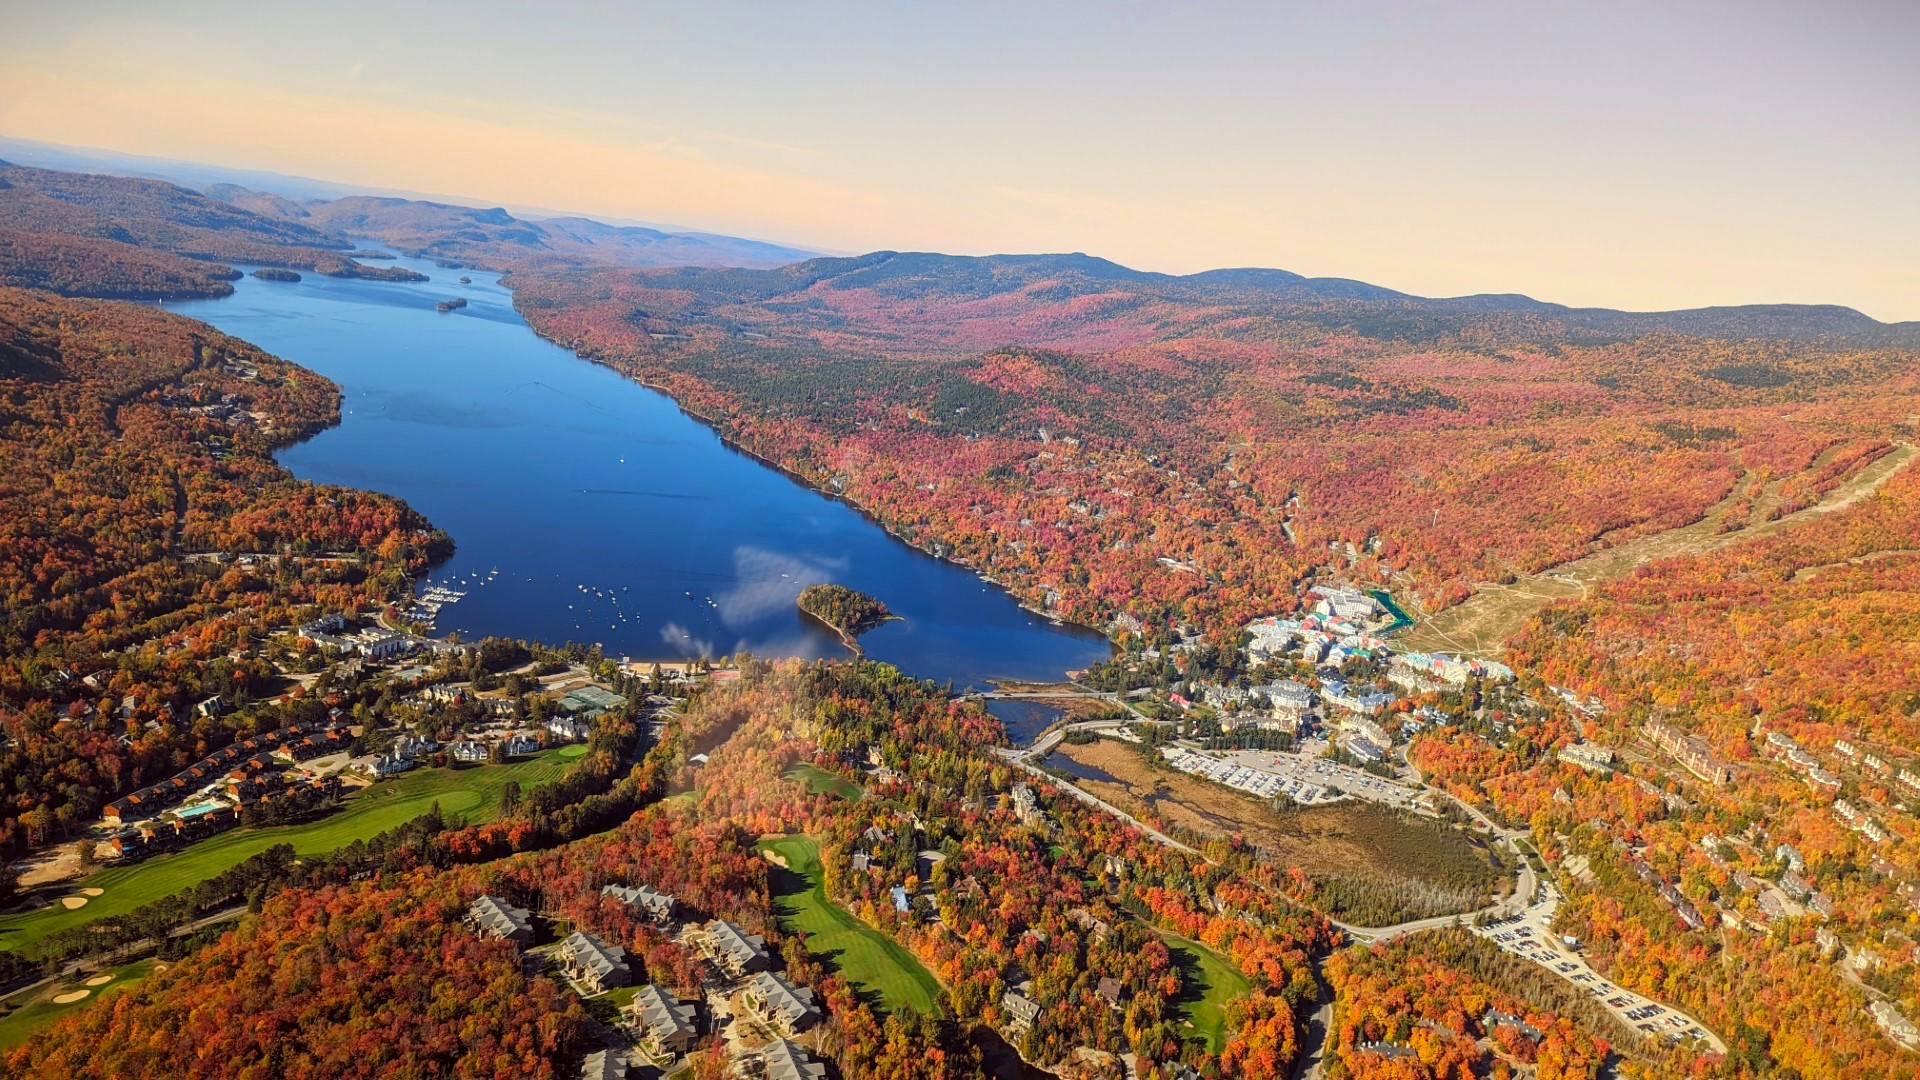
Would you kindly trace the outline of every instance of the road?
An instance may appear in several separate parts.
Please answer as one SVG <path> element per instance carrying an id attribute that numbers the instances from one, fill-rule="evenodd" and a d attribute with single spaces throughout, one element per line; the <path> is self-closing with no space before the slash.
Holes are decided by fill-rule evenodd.
<path id="1" fill-rule="evenodd" d="M 1537 901 L 1502 921 L 1472 930 L 1508 953 L 1535 963 L 1589 994 L 1628 1029 L 1648 1038 L 1674 1038 L 1694 1032 L 1716 1051 L 1725 1054 L 1727 1046 L 1720 1036 L 1695 1018 L 1678 1009 L 1624 988 L 1594 970 L 1582 955 L 1566 947 L 1552 928 L 1560 900 L 1558 889 L 1550 883 L 1544 886 Z"/>
<path id="2" fill-rule="evenodd" d="M 1587 991 L 1617 1016 L 1628 1029 L 1651 1038 L 1697 1030 L 1714 1049 L 1724 1054 L 1727 1044 L 1711 1028 L 1680 1010 L 1624 989 L 1593 970 L 1582 957 L 1561 947 L 1551 927 L 1560 897 L 1552 883 L 1542 883 L 1519 842 L 1527 837 L 1526 831 L 1501 827 L 1475 807 L 1454 800 L 1457 805 L 1511 852 L 1519 866 L 1515 890 L 1505 898 L 1476 911 L 1412 920 L 1378 928 L 1346 923 L 1317 912 L 1355 944 L 1375 944 L 1422 932 L 1454 926 L 1466 926 L 1509 953 L 1535 964 Z M 1002 750 L 1007 759 L 1039 780 L 1052 785 L 1130 825 L 1157 842 L 1207 862 L 1205 854 L 1165 834 L 1086 791 L 1030 764 L 1030 751 Z M 1293 1074 L 1294 1080 L 1319 1080 L 1322 1056 L 1331 1019 L 1331 999 L 1323 999 L 1305 1025 L 1301 1058 Z M 1107 721 L 1069 726 L 1051 734 L 1063 736 L 1066 730 L 1116 723 Z M 1305 907 L 1284 893 L 1275 895 L 1296 906 Z M 1476 928 L 1483 915 L 1496 925 Z"/>
<path id="3" fill-rule="evenodd" d="M 10 998 L 55 981 L 69 981 L 84 972 L 95 970 L 102 966 L 100 958 L 96 956 L 83 956 L 67 962 L 55 973 L 6 992 L 1 998 Z M 174 928 L 168 932 L 168 938 L 178 938 L 214 924 L 237 919 L 247 913 L 246 905 L 242 904 L 228 907 Z M 158 943 L 152 939 L 141 939 L 115 949 L 111 958 L 114 963 L 124 963 L 156 948 Z"/>

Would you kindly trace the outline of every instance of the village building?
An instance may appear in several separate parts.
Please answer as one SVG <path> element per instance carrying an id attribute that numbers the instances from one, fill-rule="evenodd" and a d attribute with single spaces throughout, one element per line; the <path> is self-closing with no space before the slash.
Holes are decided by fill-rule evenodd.
<path id="1" fill-rule="evenodd" d="M 1610 748 L 1580 741 L 1563 748 L 1557 753 L 1560 759 L 1584 769 L 1597 772 L 1607 772 L 1612 770 L 1615 760 L 1615 752 Z"/>
<path id="2" fill-rule="evenodd" d="M 1023 823 L 1031 826 L 1043 823 L 1045 818 L 1032 788 L 1024 783 L 1017 783 L 1011 788 L 1010 799 L 1014 814 Z"/>
<path id="3" fill-rule="evenodd" d="M 610 884 L 603 887 L 602 893 L 611 897 L 643 914 L 657 926 L 672 921 L 676 904 L 675 898 L 671 895 L 658 892 L 645 885 L 632 887 Z"/>
<path id="4" fill-rule="evenodd" d="M 416 764 L 412 758 L 396 753 L 375 756 L 366 766 L 367 772 L 377 779 L 394 776 L 414 768 Z"/>
<path id="5" fill-rule="evenodd" d="M 735 1065 L 734 1074 L 744 1080 L 827 1080 L 827 1067 L 815 1060 L 807 1050 L 790 1040 L 780 1039 L 740 1058 Z"/>
<path id="6" fill-rule="evenodd" d="M 1732 781 L 1732 769 L 1715 754 L 1704 740 L 1688 734 L 1675 725 L 1655 719 L 1645 724 L 1644 731 L 1654 745 L 1667 753 L 1696 776 L 1716 786 L 1722 786 Z"/>
<path id="7" fill-rule="evenodd" d="M 623 1012 L 626 1022 L 639 1032 L 641 1049 L 657 1062 L 682 1054 L 691 1049 L 697 1040 L 696 1007 L 690 1003 L 683 1003 L 669 991 L 652 983 L 640 988 Z"/>
<path id="8" fill-rule="evenodd" d="M 1018 986 L 1007 990 L 1003 995 L 1001 1001 L 1002 1010 L 1008 1017 L 1008 1026 L 1011 1031 L 1022 1032 L 1031 1027 L 1038 1019 L 1042 1011 L 1040 1005 L 1028 995 L 1031 990 L 1031 982 L 1023 982 Z"/>
<path id="9" fill-rule="evenodd" d="M 475 763 L 488 761 L 490 755 L 489 748 L 484 744 L 474 740 L 464 739 L 449 743 L 447 749 L 449 754 L 456 762 Z"/>
<path id="10" fill-rule="evenodd" d="M 1544 1033 L 1518 1016 L 1500 1011 L 1491 1009 L 1482 1017 L 1483 1029 L 1490 1033 L 1499 1027 L 1513 1027 L 1532 1040 L 1539 1041 L 1544 1038 Z"/>
<path id="11" fill-rule="evenodd" d="M 1874 1001 L 1869 1008 L 1875 1021 L 1893 1042 L 1907 1050 L 1920 1050 L 1920 1030 L 1890 1001 Z"/>
<path id="12" fill-rule="evenodd" d="M 820 1021 L 821 1014 L 810 988 L 796 986 L 780 974 L 762 970 L 753 976 L 743 995 L 744 1002 L 761 1020 L 784 1035 L 796 1035 L 808 1030 Z"/>
<path id="13" fill-rule="evenodd" d="M 697 943 L 702 952 L 727 975 L 737 978 L 753 972 L 765 970 L 769 962 L 764 936 L 748 935 L 738 926 L 725 920 L 716 919 L 701 928 Z"/>
<path id="14" fill-rule="evenodd" d="M 608 945 L 596 936 L 582 931 L 576 931 L 563 940 L 556 954 L 568 976 L 593 994 L 629 985 L 631 975 L 624 948 Z"/>
<path id="15" fill-rule="evenodd" d="M 529 911 L 509 904 L 501 898 L 490 895 L 481 895 L 470 905 L 467 922 L 479 932 L 510 941 L 522 947 L 531 943 L 534 935 Z"/>
<path id="16" fill-rule="evenodd" d="M 624 1080 L 628 1072 L 624 1058 L 614 1052 L 602 1049 L 587 1055 L 583 1061 L 579 1077 L 583 1080 Z"/>

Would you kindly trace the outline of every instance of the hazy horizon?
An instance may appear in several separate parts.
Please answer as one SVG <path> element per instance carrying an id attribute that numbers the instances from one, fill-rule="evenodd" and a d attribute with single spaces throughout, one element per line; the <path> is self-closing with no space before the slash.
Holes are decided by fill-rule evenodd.
<path id="1" fill-rule="evenodd" d="M 1165 14 L 1139 7 L 904 11 L 855 5 L 731 12 L 569 5 L 537 17 L 485 2 L 429 16 L 351 1 L 268 27 L 239 4 L 202 0 L 164 15 L 126 3 L 80 4 L 0 14 L 0 132 L 26 139 L 512 206 L 540 207 L 767 240 L 821 251 L 927 250 L 966 254 L 1084 251 L 1138 269 L 1177 273 L 1247 265 L 1358 279 L 1426 297 L 1515 292 L 1570 306 L 1662 310 L 1723 304 L 1838 303 L 1885 321 L 1920 320 L 1920 209 L 1910 190 L 1920 159 L 1920 76 L 1901 54 L 1920 29 L 1920 12 L 1865 2 L 1812 14 L 1784 5 L 1701 5 L 1683 13 L 1643 4 L 1582 13 L 1501 2 L 1443 11 L 1388 0 L 1359 6 L 1311 3 Z"/>

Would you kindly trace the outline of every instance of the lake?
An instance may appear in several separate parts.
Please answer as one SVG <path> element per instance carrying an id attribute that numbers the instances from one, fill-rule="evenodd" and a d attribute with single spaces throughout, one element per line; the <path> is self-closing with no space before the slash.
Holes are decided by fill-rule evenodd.
<path id="1" fill-rule="evenodd" d="M 925 678 L 981 687 L 993 679 L 1052 679 L 1110 655 L 1102 636 L 1039 618 L 970 572 L 902 544 L 856 511 L 729 447 L 665 396 L 538 338 L 518 315 L 497 275 L 399 259 L 433 280 L 405 285 L 306 275 L 297 284 L 243 278 L 230 298 L 165 305 L 333 379 L 344 391 L 341 424 L 280 452 L 279 461 L 303 479 L 383 492 L 403 498 L 453 537 L 457 552 L 425 581 L 467 594 L 441 611 L 437 631 L 600 644 L 608 655 L 671 661 L 739 652 L 811 658 L 846 655 L 835 635 L 800 616 L 794 600 L 807 583 L 836 582 L 876 596 L 902 617 L 861 637 L 867 654 Z M 469 305 L 443 314 L 434 305 L 458 296 Z"/>

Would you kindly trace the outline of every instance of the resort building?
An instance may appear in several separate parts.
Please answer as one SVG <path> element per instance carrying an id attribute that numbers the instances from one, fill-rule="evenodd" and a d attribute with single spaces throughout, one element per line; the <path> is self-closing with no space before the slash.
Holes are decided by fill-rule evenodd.
<path id="1" fill-rule="evenodd" d="M 811 989 L 794 985 L 782 975 L 763 971 L 754 976 L 742 997 L 750 1010 L 771 1027 L 785 1035 L 798 1035 L 820 1022 L 821 1016 Z"/>
<path id="2" fill-rule="evenodd" d="M 662 1062 L 684 1053 L 694 1045 L 698 1037 L 695 1006 L 689 1003 L 683 1004 L 670 992 L 656 985 L 650 984 L 638 990 L 633 1000 L 623 1011 L 625 1020 L 640 1033 L 640 1048 L 656 1062 Z"/>
<path id="3" fill-rule="evenodd" d="M 827 1066 L 816 1061 L 806 1049 L 788 1040 L 782 1039 L 743 1056 L 735 1063 L 734 1074 L 742 1080 L 826 1080 Z"/>
<path id="4" fill-rule="evenodd" d="M 469 907 L 468 922 L 478 931 L 513 942 L 523 948 L 534 939 L 529 910 L 512 906 L 502 899 L 491 895 L 482 895 Z"/>
<path id="5" fill-rule="evenodd" d="M 737 978 L 753 972 L 765 970 L 769 962 L 764 936 L 749 935 L 736 925 L 725 920 L 716 919 L 702 927 L 698 939 L 698 944 L 704 954 L 728 975 Z"/>
<path id="6" fill-rule="evenodd" d="M 672 921 L 676 903 L 674 896 L 658 892 L 645 885 L 634 887 L 609 884 L 603 887 L 602 892 L 644 915 L 657 925 L 662 925 Z"/>
<path id="7" fill-rule="evenodd" d="M 564 940 L 556 954 L 568 976 L 593 994 L 629 985 L 631 974 L 624 949 L 608 945 L 592 934 L 576 931 Z"/>
<path id="8" fill-rule="evenodd" d="M 625 1080 L 628 1070 L 625 1060 L 617 1053 L 602 1049 L 589 1054 L 583 1061 L 579 1076 L 582 1080 Z"/>

